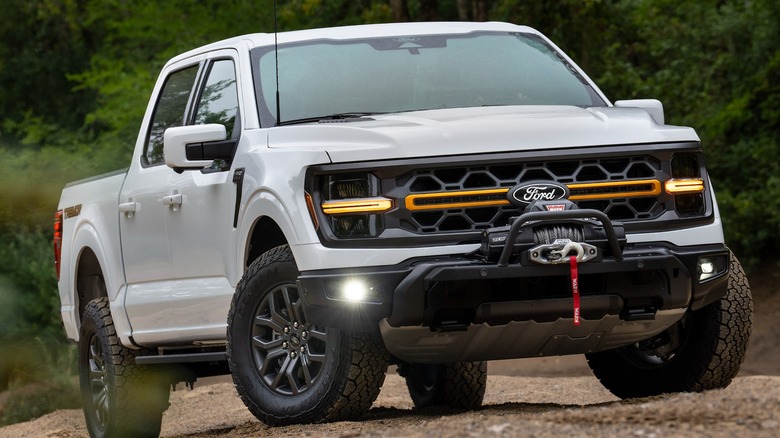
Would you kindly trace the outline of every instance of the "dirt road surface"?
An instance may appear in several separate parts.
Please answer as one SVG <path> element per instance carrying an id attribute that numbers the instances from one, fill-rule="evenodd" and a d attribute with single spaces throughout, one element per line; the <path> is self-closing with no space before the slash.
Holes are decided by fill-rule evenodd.
<path id="1" fill-rule="evenodd" d="M 774 273 L 757 277 L 752 287 L 756 296 L 753 334 L 746 361 L 738 378 L 726 389 L 694 394 L 674 394 L 645 399 L 621 401 L 605 390 L 591 374 L 582 356 L 575 356 L 490 362 L 488 384 L 483 409 L 468 412 L 440 409 L 414 410 L 403 379 L 390 370 L 380 395 L 369 413 L 361 421 L 269 428 L 254 418 L 239 399 L 228 377 L 202 382 L 192 391 L 179 390 L 171 394 L 171 406 L 164 416 L 161 436 L 197 438 L 267 436 L 281 437 L 318 436 L 337 437 L 385 436 L 400 437 L 499 437 L 505 436 L 556 437 L 780 437 L 780 349 L 777 341 L 780 337 L 780 277 Z M 61 410 L 28 422 L 0 428 L 0 438 L 46 437 L 51 438 L 87 437 L 81 410 Z"/>
<path id="2" fill-rule="evenodd" d="M 270 428 L 256 420 L 246 409 L 229 383 L 219 383 L 173 393 L 171 406 L 165 414 L 161 437 L 237 437 L 260 436 L 290 437 L 311 436 L 353 437 L 366 436 L 431 437 L 500 437 L 505 436 L 550 437 L 557 436 L 580 437 L 672 437 L 676 436 L 741 437 L 780 437 L 780 377 L 757 376 L 739 377 L 729 388 L 698 394 L 679 394 L 621 402 L 601 387 L 594 377 L 534 377 L 490 376 L 484 407 L 478 411 L 463 412 L 441 409 L 414 410 L 403 381 L 397 374 L 389 373 L 379 398 L 362 421 Z M 0 429 L 0 437 L 86 437 L 82 413 L 78 410 L 62 410 L 32 421 Z"/>

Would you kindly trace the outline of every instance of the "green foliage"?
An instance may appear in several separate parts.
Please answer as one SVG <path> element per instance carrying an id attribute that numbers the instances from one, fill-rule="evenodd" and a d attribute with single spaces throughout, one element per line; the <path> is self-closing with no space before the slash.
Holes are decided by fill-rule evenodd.
<path id="1" fill-rule="evenodd" d="M 80 405 L 76 377 L 76 354 L 74 346 L 65 344 L 60 322 L 59 310 L 60 306 L 55 275 L 52 264 L 53 256 L 50 233 L 39 230 L 26 230 L 20 227 L 0 234 L 0 343 L 3 347 L 3 352 L 0 356 L 0 392 L 5 392 L 0 399 L 0 426 L 30 419 L 59 408 L 72 408 Z"/>
<path id="2" fill-rule="evenodd" d="M 59 341 L 50 340 L 45 341 L 38 337 L 3 341 L 4 354 L 0 358 L 0 391 L 4 392 L 0 400 L 0 426 L 28 420 L 58 409 L 80 407 L 80 401 L 76 365 L 76 350 L 74 346 L 63 344 Z"/>
<path id="3" fill-rule="evenodd" d="M 387 2 L 372 0 L 291 0 L 286 2 L 279 2 L 278 8 L 279 16 L 279 30 L 292 30 L 344 25 L 350 25 L 387 22 L 392 21 L 392 12 Z"/>
<path id="4" fill-rule="evenodd" d="M 75 347 L 66 344 L 62 332 L 59 313 L 60 306 L 52 263 L 53 257 L 50 232 L 25 230 L 20 228 L 0 235 L 0 343 L 3 347 L 3 352 L 0 356 L 0 392 L 5 392 L 0 399 L 0 426 L 30 419 L 59 408 L 71 408 L 79 406 L 78 388 L 75 377 L 76 371 Z"/>
<path id="5" fill-rule="evenodd" d="M 59 310 L 60 306 L 53 263 L 53 252 L 50 233 L 41 231 L 26 231 L 20 229 L 14 232 L 8 232 L 0 235 L 0 303 L 0 336 L 4 337 L 49 335 L 61 337 Z"/>
<path id="6" fill-rule="evenodd" d="M 81 72 L 88 66 L 90 54 L 94 49 L 95 34 L 92 29 L 80 25 L 84 2 L 72 0 L 4 0 L 0 12 L 0 99 L 0 121 L 21 122 L 28 113 L 51 121 L 56 120 L 59 125 L 71 130 L 78 130 L 82 123 L 84 115 L 92 108 L 84 103 L 94 98 L 94 93 L 89 90 L 73 91 L 75 84 L 69 80 L 68 74 Z"/>

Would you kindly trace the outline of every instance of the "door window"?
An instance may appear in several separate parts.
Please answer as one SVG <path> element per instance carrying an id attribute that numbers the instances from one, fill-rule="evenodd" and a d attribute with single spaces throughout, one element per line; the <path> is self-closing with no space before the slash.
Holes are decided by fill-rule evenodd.
<path id="1" fill-rule="evenodd" d="M 231 60 L 218 60 L 212 64 L 209 74 L 198 102 L 194 124 L 208 124 L 213 123 L 225 125 L 228 140 L 232 138 L 238 107 L 237 91 L 235 69 Z"/>
<path id="2" fill-rule="evenodd" d="M 163 147 L 163 136 L 166 129 L 172 127 L 183 126 L 185 122 L 185 116 L 188 104 L 198 72 L 198 65 L 174 72 L 167 78 L 154 111 L 152 121 L 144 151 L 144 157 L 147 165 L 155 165 L 164 162 Z"/>

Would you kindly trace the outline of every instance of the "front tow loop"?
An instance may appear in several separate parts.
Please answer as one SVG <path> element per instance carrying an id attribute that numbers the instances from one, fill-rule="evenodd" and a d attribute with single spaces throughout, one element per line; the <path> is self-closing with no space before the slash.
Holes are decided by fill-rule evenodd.
<path id="1" fill-rule="evenodd" d="M 534 247 L 528 250 L 530 260 L 536 263 L 543 264 L 562 264 L 570 262 L 570 257 L 574 257 L 578 263 L 586 262 L 597 257 L 599 252 L 598 248 L 587 243 L 581 242 L 576 242 L 569 239 L 556 239 L 552 244 L 542 244 Z"/>

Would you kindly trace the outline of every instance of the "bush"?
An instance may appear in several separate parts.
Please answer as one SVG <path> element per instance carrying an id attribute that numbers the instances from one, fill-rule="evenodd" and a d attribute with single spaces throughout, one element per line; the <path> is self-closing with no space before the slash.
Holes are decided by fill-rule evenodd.
<path id="1" fill-rule="evenodd" d="M 50 232 L 39 229 L 27 229 L 16 226 L 14 231 L 0 232 L 0 345 L 4 345 L 0 358 L 0 425 L 29 420 L 57 409 L 78 407 L 80 403 L 76 373 L 76 347 L 66 343 L 62 332 L 59 311 L 59 300 L 53 264 L 53 257 Z"/>
<path id="2" fill-rule="evenodd" d="M 5 389 L 0 398 L 0 426 L 29 420 L 58 409 L 80 407 L 80 401 L 76 361 L 76 350 L 75 346 L 65 344 L 58 340 L 49 339 L 47 342 L 40 338 L 23 339 L 2 342 L 5 351 L 0 360 L 0 390 Z"/>
<path id="3" fill-rule="evenodd" d="M 60 305 L 53 263 L 53 252 L 50 232 L 41 230 L 26 230 L 18 228 L 13 231 L 0 234 L 0 305 L 0 333 L 6 336 L 39 336 L 62 337 L 61 322 L 59 314 Z"/>

